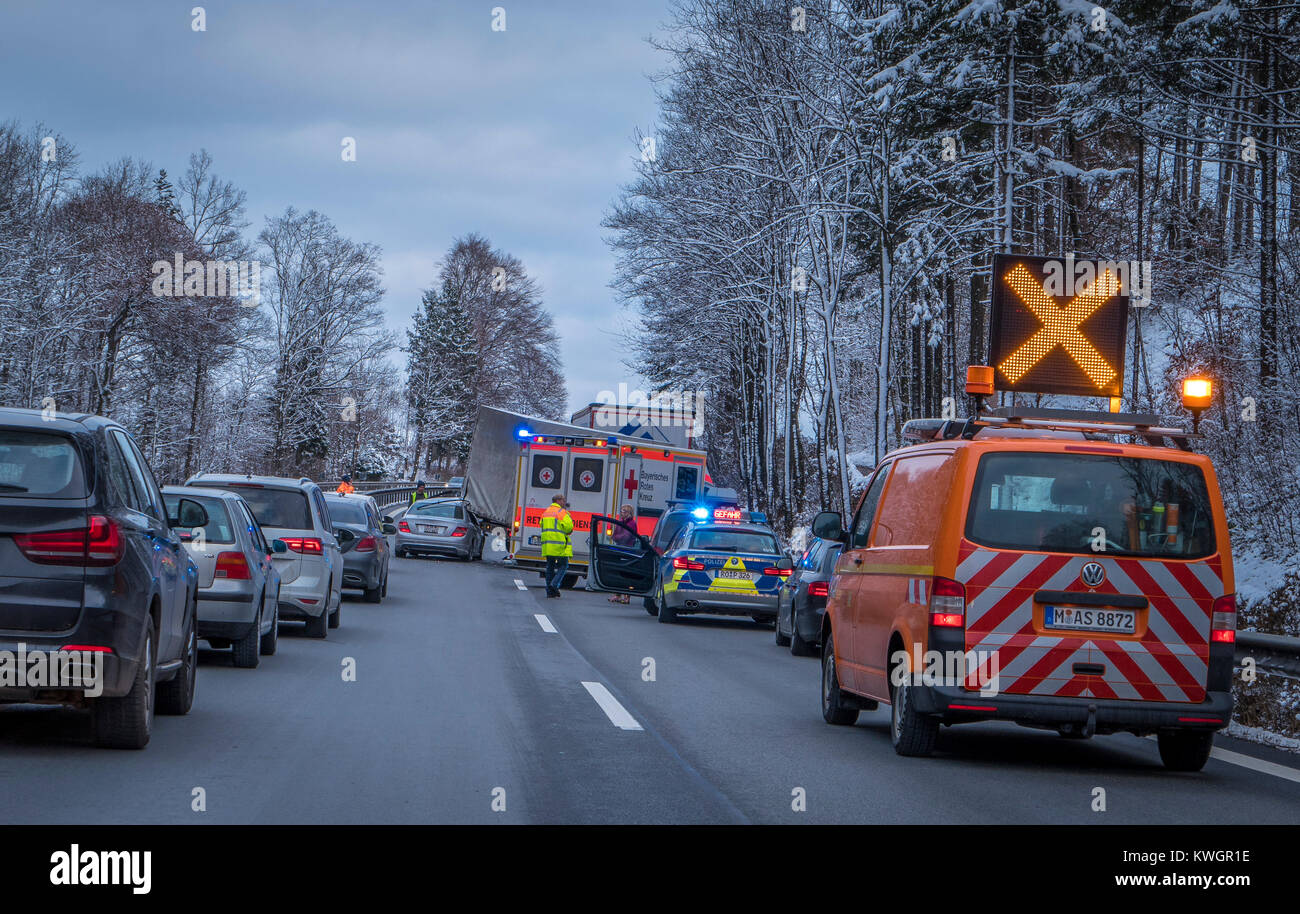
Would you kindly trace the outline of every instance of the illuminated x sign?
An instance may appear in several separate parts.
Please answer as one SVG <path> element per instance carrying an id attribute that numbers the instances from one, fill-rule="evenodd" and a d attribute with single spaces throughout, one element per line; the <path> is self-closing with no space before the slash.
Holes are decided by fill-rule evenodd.
<path id="1" fill-rule="evenodd" d="M 1121 272 L 1112 263 L 1056 258 L 995 255 L 990 336 L 990 358 L 998 373 L 997 389 L 1091 396 L 1118 396 L 1122 394 L 1128 295 Z"/>

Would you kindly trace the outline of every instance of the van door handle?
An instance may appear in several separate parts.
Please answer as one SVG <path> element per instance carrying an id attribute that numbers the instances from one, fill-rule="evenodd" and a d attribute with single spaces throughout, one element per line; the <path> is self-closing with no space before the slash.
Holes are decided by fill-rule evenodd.
<path id="1" fill-rule="evenodd" d="M 859 566 L 863 563 L 863 559 L 860 557 L 854 557 L 853 561 L 854 565 L 859 565 Z"/>

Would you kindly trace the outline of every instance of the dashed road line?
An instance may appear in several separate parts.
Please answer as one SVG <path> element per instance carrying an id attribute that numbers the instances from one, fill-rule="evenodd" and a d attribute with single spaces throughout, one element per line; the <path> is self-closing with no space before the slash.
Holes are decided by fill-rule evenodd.
<path id="1" fill-rule="evenodd" d="M 518 590 L 522 591 L 526 591 L 528 588 L 521 579 L 514 579 L 514 582 Z"/>
<path id="2" fill-rule="evenodd" d="M 635 719 L 618 701 L 602 683 L 583 681 L 582 685 L 601 708 L 613 724 L 620 729 L 631 731 L 642 731 L 643 727 Z"/>
<path id="3" fill-rule="evenodd" d="M 551 633 L 556 633 L 557 631 L 553 624 L 545 614 L 537 614 L 533 615 L 544 632 Z"/>

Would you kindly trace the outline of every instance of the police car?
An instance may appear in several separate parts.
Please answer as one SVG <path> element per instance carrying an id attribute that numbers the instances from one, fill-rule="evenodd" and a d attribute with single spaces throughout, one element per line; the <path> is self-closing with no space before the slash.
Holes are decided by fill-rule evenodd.
<path id="1" fill-rule="evenodd" d="M 672 623 L 681 615 L 697 613 L 748 616 L 761 623 L 769 623 L 776 618 L 780 587 L 793 570 L 792 560 L 781 551 L 776 535 L 762 514 L 728 506 L 699 506 L 659 553 L 643 535 L 631 547 L 614 543 L 612 534 L 619 521 L 605 516 L 592 518 L 590 579 L 593 589 L 615 593 L 639 594 L 650 597 L 658 609 L 659 622 Z"/>

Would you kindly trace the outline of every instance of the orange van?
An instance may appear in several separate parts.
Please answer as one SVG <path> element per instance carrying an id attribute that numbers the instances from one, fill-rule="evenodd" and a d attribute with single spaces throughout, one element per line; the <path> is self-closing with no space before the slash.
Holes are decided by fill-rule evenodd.
<path id="1" fill-rule="evenodd" d="M 891 705 L 891 739 L 901 755 L 928 755 L 941 725 L 1004 719 L 1078 738 L 1115 732 L 1157 735 L 1162 761 L 1173 770 L 1200 770 L 1209 756 L 1213 732 L 1229 723 L 1236 614 L 1229 537 L 1216 475 L 1209 459 L 1190 452 L 1180 430 L 1062 420 L 1063 410 L 1022 410 L 1020 415 L 942 423 L 904 437 L 921 441 L 889 453 L 875 471 L 846 530 L 839 513 L 818 514 L 813 533 L 845 544 L 832 581 L 822 632 L 822 711 L 826 722 L 844 725 L 881 702 Z M 1115 443 L 1119 433 L 1145 438 L 1150 444 Z M 1030 412 L 1059 418 L 1024 418 Z"/>

